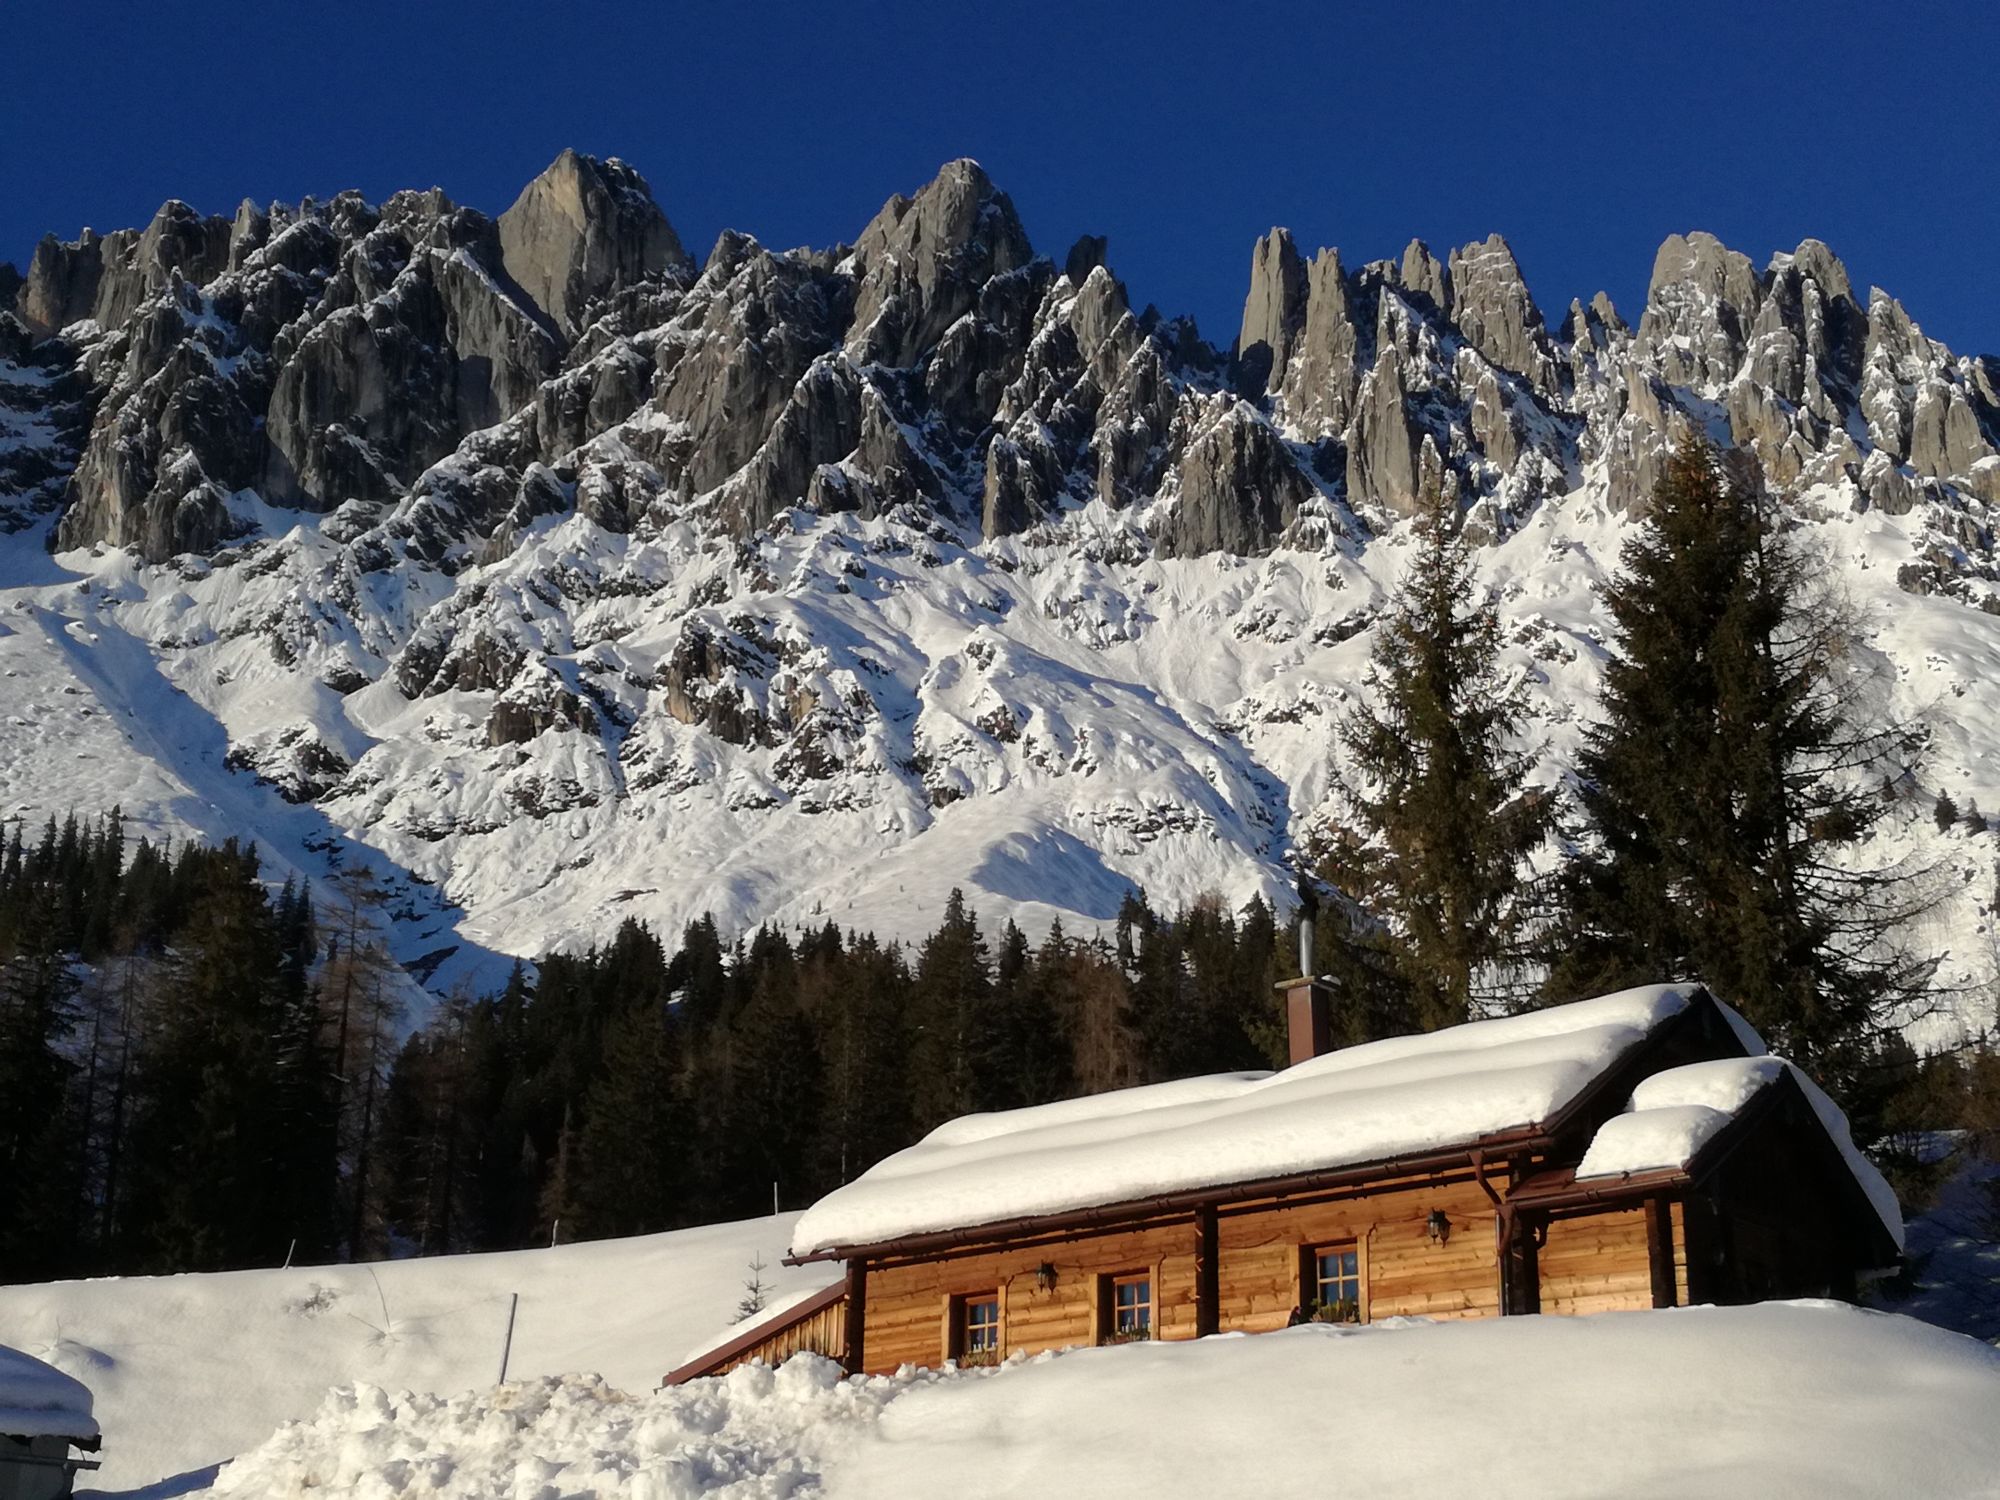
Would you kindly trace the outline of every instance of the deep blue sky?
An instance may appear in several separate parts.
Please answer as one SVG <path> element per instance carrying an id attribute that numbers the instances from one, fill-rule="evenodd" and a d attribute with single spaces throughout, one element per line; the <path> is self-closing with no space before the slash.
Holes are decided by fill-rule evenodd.
<path id="1" fill-rule="evenodd" d="M 975 155 L 1012 195 L 1038 248 L 1058 258 L 1079 232 L 1108 233 L 1111 263 L 1139 302 L 1192 313 L 1219 343 L 1235 333 L 1253 238 L 1275 222 L 1290 225 L 1306 248 L 1337 243 L 1349 264 L 1396 253 L 1413 233 L 1439 249 L 1501 230 L 1549 317 L 1602 286 L 1635 318 L 1657 244 L 1668 232 L 1705 227 L 1757 260 L 1810 234 L 1830 242 L 1855 277 L 1896 293 L 1928 332 L 1963 352 L 2000 351 L 2000 174 L 1992 141 L 2000 58 L 2000 5 L 1980 0 L 1544 4 L 1531 0 L 1416 5 L 995 3 L 630 5 L 161 3 L 10 4 L 0 25 L 9 65 L 0 92 L 0 256 L 22 266 L 41 233 L 142 224 L 168 195 L 226 214 L 239 200 L 432 186 L 495 214 L 565 145 L 633 161 L 698 256 L 729 226 L 781 245 L 849 240 L 891 192 L 915 189 L 951 156 Z"/>

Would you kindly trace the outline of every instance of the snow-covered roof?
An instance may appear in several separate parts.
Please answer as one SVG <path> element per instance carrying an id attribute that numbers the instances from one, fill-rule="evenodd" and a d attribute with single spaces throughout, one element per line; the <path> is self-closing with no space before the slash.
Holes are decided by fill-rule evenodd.
<path id="1" fill-rule="evenodd" d="M 1904 1242 L 1903 1222 L 1895 1193 L 1880 1173 L 1853 1144 L 1846 1119 L 1840 1108 L 1794 1065 L 1781 1058 L 1766 1055 L 1699 1062 L 1665 1070 L 1638 1083 L 1625 1110 L 1600 1126 L 1574 1173 L 1579 1181 L 1688 1167 L 1707 1144 L 1759 1094 L 1788 1074 L 1798 1085 L 1899 1250 Z"/>
<path id="2" fill-rule="evenodd" d="M 950 1121 L 814 1204 L 796 1222 L 791 1249 L 797 1255 L 1191 1190 L 1224 1186 L 1459 1147 L 1505 1132 L 1540 1125 L 1556 1115 L 1659 1026 L 1688 1008 L 1694 988 L 1657 984 L 1553 1008 L 1346 1048 L 1277 1072 L 1213 1075 Z M 1730 1014 L 1746 1045 L 1761 1050 L 1753 1034 Z"/>
<path id="3" fill-rule="evenodd" d="M 739 1315 L 732 1323 L 688 1349 L 679 1362 L 683 1365 L 692 1364 L 761 1325 L 774 1320 L 816 1298 L 827 1294 L 832 1286 L 844 1286 L 844 1281 L 838 1278 L 826 1278 L 772 1301 L 751 1313 Z"/>
<path id="4" fill-rule="evenodd" d="M 98 1426 L 92 1414 L 92 1395 L 82 1383 L 36 1358 L 0 1345 L 0 1433 L 21 1436 L 56 1436 L 87 1441 L 99 1437 Z"/>

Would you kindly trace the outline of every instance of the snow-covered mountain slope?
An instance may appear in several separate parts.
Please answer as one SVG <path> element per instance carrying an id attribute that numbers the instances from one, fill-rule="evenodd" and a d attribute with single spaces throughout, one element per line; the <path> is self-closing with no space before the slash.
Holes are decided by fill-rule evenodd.
<path id="1" fill-rule="evenodd" d="M 1438 258 L 1422 245 L 1349 271 L 1332 250 L 1307 261 L 1280 230 L 1257 245 L 1242 330 L 1229 354 L 1131 302 L 1088 238 L 1058 265 L 1035 254 L 1009 200 L 969 161 L 883 208 L 850 245 L 776 253 L 729 233 L 697 269 L 630 167 L 566 154 L 496 221 L 430 193 L 241 210 L 232 224 L 171 203 L 147 230 L 40 248 L 0 341 L 0 510 L 16 534 L 0 547 L 2 817 L 122 803 L 160 831 L 251 833 L 306 876 L 358 858 L 396 881 L 397 949 L 429 984 L 493 974 L 495 957 L 587 942 L 635 915 L 668 929 L 709 910 L 728 928 L 822 916 L 893 935 L 927 930 L 954 884 L 989 918 L 1104 924 L 1132 885 L 1169 907 L 1206 892 L 1283 901 L 1286 857 L 1336 810 L 1332 724 L 1357 687 L 1422 484 L 1456 490 L 1507 624 L 1509 664 L 1530 692 L 1545 781 L 1563 776 L 1593 705 L 1609 624 L 1596 596 L 1667 444 L 1688 425 L 1745 449 L 1859 610 L 1875 707 L 1929 736 L 1882 851 L 1942 860 L 1951 892 L 1935 935 L 1956 981 L 1990 978 L 1991 836 L 1931 827 L 1936 792 L 2000 810 L 2000 719 L 1986 707 L 2000 646 L 1992 508 L 2000 503 L 2000 367 L 1935 345 L 1880 291 L 1858 301 L 1837 259 L 1811 240 L 1761 269 L 1702 234 L 1667 241 L 1636 329 L 1600 296 L 1549 329 L 1499 238 Z"/>
<path id="2" fill-rule="evenodd" d="M 425 1493 L 447 1500 L 505 1494 L 656 1497 L 821 1495 L 869 1500 L 1067 1494 L 1138 1500 L 1225 1495 L 1756 1496 L 1977 1496 L 1991 1493 L 2000 1447 L 1990 1416 L 2000 1392 L 2000 1351 L 1907 1320 L 1819 1302 L 1347 1329 L 1315 1324 L 1275 1334 L 1075 1351 L 991 1371 L 839 1381 L 835 1365 L 812 1356 L 637 1397 L 571 1378 L 442 1399 L 363 1388 L 332 1393 L 317 1413 L 222 1469 L 209 1493 L 219 1497 Z"/>
<path id="3" fill-rule="evenodd" d="M 75 1377 L 89 1387 L 105 1438 L 96 1487 L 119 1493 L 202 1471 L 263 1441 L 279 1424 L 312 1416 L 329 1387 L 363 1382 L 388 1389 L 445 1392 L 488 1387 L 498 1380 L 512 1316 L 508 1379 L 523 1381 L 587 1371 L 631 1392 L 652 1389 L 690 1347 L 735 1321 L 747 1280 L 758 1274 L 771 1302 L 827 1279 L 825 1267 L 785 1268 L 780 1263 L 795 1214 L 669 1233 L 541 1250 L 340 1266 L 0 1287 L 0 1340 Z"/>

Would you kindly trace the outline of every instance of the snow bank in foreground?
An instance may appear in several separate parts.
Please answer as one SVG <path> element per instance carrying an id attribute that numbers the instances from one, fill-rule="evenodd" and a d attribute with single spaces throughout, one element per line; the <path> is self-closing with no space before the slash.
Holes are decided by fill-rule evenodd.
<path id="1" fill-rule="evenodd" d="M 363 1499 L 563 1495 L 568 1500 L 784 1497 L 816 1491 L 836 1500 L 1086 1495 L 1107 1500 L 1229 1495 L 1707 1496 L 1991 1496 L 2000 1467 L 2000 1351 L 1908 1320 L 1819 1302 L 1429 1325 L 1407 1321 L 1357 1329 L 1310 1326 L 1270 1335 L 1077 1351 L 983 1372 L 838 1381 L 833 1365 L 810 1356 L 634 1398 L 573 1377 L 441 1400 L 358 1388 L 333 1393 L 319 1413 L 223 1469 L 210 1495 L 237 1499 L 335 1493 Z"/>
<path id="2" fill-rule="evenodd" d="M 653 1387 L 690 1344 L 731 1320 L 753 1257 L 762 1259 L 765 1290 L 776 1299 L 827 1280 L 827 1269 L 779 1266 L 793 1214 L 663 1234 L 534 1250 L 344 1266 L 108 1279 L 0 1287 L 0 1339 L 74 1376 L 91 1390 L 104 1436 L 103 1469 L 86 1482 L 113 1494 L 201 1470 L 263 1442 L 280 1423 L 312 1414 L 330 1387 L 367 1383 L 393 1390 L 463 1391 L 496 1381 L 512 1311 L 511 1380 L 589 1370 L 628 1390 Z"/>
<path id="3" fill-rule="evenodd" d="M 41 1435 L 88 1439 L 98 1435 L 98 1427 L 92 1415 L 92 1395 L 81 1383 L 43 1362 L 11 1348 L 0 1346 L 0 1433 L 30 1436 Z"/>
<path id="4" fill-rule="evenodd" d="M 843 1382 L 833 1362 L 806 1356 L 775 1370 L 758 1366 L 638 1398 L 586 1376 L 552 1378 L 447 1398 L 388 1393 L 372 1385 L 332 1391 L 314 1418 L 285 1427 L 255 1453 L 223 1467 L 209 1495 L 244 1500 L 325 1494 L 365 1500 L 405 1494 L 445 1500 L 559 1496 L 564 1500 L 676 1500 L 697 1496 L 787 1496 L 808 1488 L 839 1449 L 873 1427 L 904 1386 L 895 1380 Z"/>

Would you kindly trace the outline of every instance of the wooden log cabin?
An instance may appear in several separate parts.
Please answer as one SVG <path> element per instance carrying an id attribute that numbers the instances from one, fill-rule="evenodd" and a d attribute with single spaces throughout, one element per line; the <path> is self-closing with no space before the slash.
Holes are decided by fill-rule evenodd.
<path id="1" fill-rule="evenodd" d="M 1191 1079 L 951 1122 L 821 1200 L 798 1219 L 789 1262 L 844 1267 L 844 1276 L 689 1359 L 668 1383 L 811 1349 L 867 1374 L 1090 1344 L 1280 1329 L 1295 1322 L 1565 1314 L 1795 1296 L 1852 1296 L 1860 1275 L 1898 1262 L 1903 1228 L 1892 1192 L 1852 1144 L 1840 1111 L 1794 1067 L 1770 1055 L 1740 1017 L 1700 987 L 1662 985 L 1420 1035 L 1329 1051 L 1328 990 L 1301 979 L 1287 993 L 1293 1064 L 1281 1072 Z"/>

